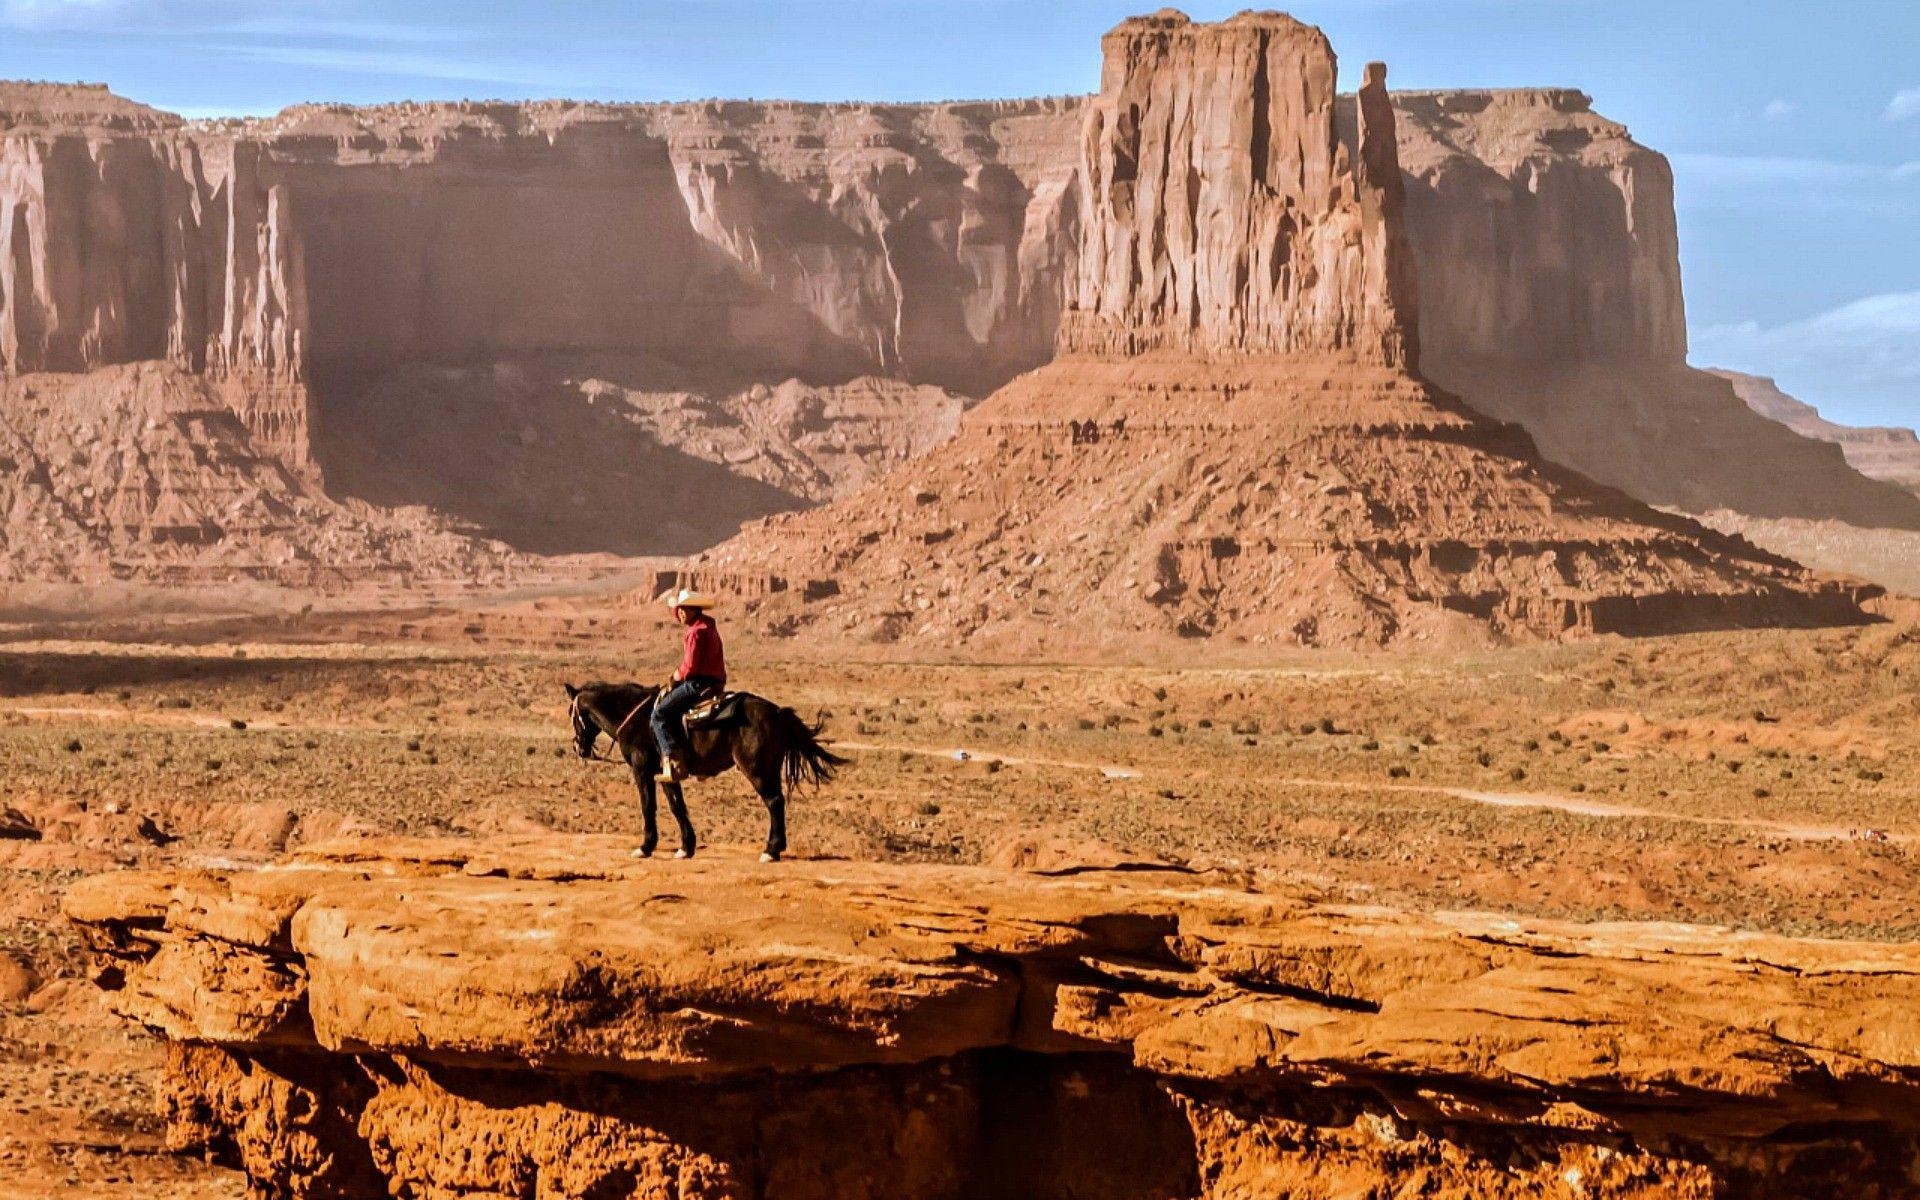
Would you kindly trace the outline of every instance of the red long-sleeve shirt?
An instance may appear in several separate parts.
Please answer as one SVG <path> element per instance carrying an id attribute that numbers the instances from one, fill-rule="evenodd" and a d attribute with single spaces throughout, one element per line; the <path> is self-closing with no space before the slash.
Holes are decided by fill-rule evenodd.
<path id="1" fill-rule="evenodd" d="M 683 658 L 676 677 L 681 680 L 696 676 L 715 678 L 724 683 L 726 676 L 722 640 L 716 624 L 710 616 L 701 613 L 686 626 Z"/>

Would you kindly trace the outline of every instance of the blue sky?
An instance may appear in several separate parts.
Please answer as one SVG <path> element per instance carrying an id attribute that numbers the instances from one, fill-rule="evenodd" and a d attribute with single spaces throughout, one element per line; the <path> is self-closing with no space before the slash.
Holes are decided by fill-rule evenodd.
<path id="1" fill-rule="evenodd" d="M 1572 85 L 1594 94 L 1598 108 L 1674 159 L 1695 363 L 1777 375 L 1788 390 L 1849 422 L 1920 423 L 1920 0 L 1338 0 L 1302 0 L 1288 10 L 1328 30 L 1350 83 L 1364 60 L 1385 59 L 1395 87 Z M 546 0 L 0 0 L 0 77 L 101 81 L 127 96 L 190 115 L 270 112 L 297 101 L 552 97 L 640 100 L 727 97 L 926 99 L 1087 92 L 1097 84 L 1099 34 L 1155 0 Z M 1193 1 L 1194 17 L 1213 20 L 1246 5 Z"/>

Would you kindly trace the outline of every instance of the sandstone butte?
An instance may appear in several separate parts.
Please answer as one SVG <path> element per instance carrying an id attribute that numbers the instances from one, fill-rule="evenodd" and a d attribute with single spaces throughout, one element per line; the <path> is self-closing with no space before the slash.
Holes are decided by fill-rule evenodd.
<path id="1" fill-rule="evenodd" d="M 527 566 L 506 552 L 680 553 L 715 544 L 747 520 L 846 492 L 951 428 L 951 409 L 1051 359 L 1082 267 L 1084 97 L 911 105 L 714 102 L 630 106 L 547 102 L 295 107 L 269 120 L 190 123 L 86 85 L 0 84 L 0 417 L 2 574 L 20 578 L 262 579 L 307 586 L 356 577 L 495 579 Z M 1920 499 L 1850 470 L 1837 448 L 1754 415 L 1723 380 L 1688 368 L 1670 168 L 1573 90 L 1413 92 L 1391 96 L 1424 375 L 1486 413 L 1524 425 L 1547 457 L 1658 505 L 1920 528 Z M 1333 101 L 1342 131 L 1358 127 L 1350 95 Z"/>
<path id="2" fill-rule="evenodd" d="M 1082 148 L 1078 262 L 1053 362 L 1017 378 L 967 415 L 957 437 L 848 498 L 809 512 L 772 517 L 692 561 L 693 581 L 751 597 L 753 619 L 769 631 L 1015 649 L 1037 638 L 1109 649 L 1159 637 L 1229 636 L 1248 642 L 1354 645 L 1857 620 L 1860 594 L 1544 462 L 1521 429 L 1493 422 L 1422 378 L 1416 268 L 1404 221 L 1406 196 L 1384 66 L 1370 65 L 1354 104 L 1336 95 L 1334 53 L 1321 32 L 1278 13 L 1248 13 L 1208 26 L 1171 11 L 1122 23 L 1104 39 L 1103 91 L 1088 111 Z"/>
<path id="3" fill-rule="evenodd" d="M 1920 946 L 1812 941 L 1679 925 L 1577 925 L 1480 913 L 1407 914 L 1121 859 L 1087 870 L 1041 851 L 1037 871 L 806 860 L 767 868 L 724 852 L 690 863 L 636 863 L 616 838 L 542 835 L 524 839 L 358 841 L 310 848 L 271 870 L 122 873 L 82 881 L 64 903 L 94 949 L 110 1006 L 170 1042 L 161 1094 L 172 1147 L 244 1168 L 258 1196 L 307 1200 L 655 1197 L 806 1200 L 1096 1197 L 1105 1200 L 1386 1195 L 1468 1198 L 1912 1196 L 1920 1139 Z"/>

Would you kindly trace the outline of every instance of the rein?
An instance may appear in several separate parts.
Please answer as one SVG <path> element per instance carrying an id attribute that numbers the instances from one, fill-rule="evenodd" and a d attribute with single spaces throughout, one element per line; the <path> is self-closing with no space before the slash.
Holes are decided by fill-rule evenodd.
<path id="1" fill-rule="evenodd" d="M 647 705 L 643 702 L 634 707 L 610 735 L 613 744 L 618 746 L 628 729 Z"/>

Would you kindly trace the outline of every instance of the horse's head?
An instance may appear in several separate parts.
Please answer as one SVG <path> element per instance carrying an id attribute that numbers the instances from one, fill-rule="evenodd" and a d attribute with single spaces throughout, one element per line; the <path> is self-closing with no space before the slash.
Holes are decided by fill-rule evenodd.
<path id="1" fill-rule="evenodd" d="M 603 733 L 609 737 L 614 755 L 621 756 L 632 742 L 635 725 L 644 733 L 646 708 L 658 693 L 659 688 L 633 683 L 611 683 L 600 682 L 579 686 L 565 684 L 576 753 L 583 759 L 595 758 L 597 740 Z"/>
<path id="2" fill-rule="evenodd" d="M 597 739 L 603 731 L 601 725 L 589 714 L 588 707 L 592 703 L 587 690 L 566 684 L 575 750 L 580 758 L 593 759 Z"/>

